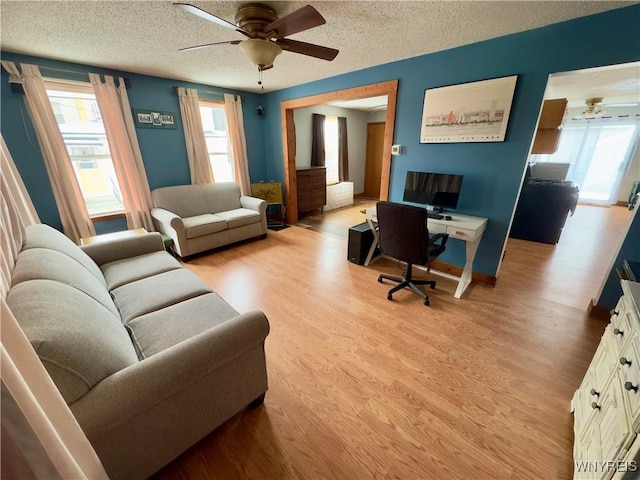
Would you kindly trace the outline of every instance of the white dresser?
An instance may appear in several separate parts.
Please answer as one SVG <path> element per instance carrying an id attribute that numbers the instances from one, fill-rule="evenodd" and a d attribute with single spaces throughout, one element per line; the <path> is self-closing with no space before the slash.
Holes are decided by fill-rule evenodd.
<path id="1" fill-rule="evenodd" d="M 574 479 L 640 479 L 640 439 L 637 435 L 640 430 L 640 317 L 638 307 L 640 303 L 640 283 L 622 280 L 623 295 L 611 315 L 610 323 L 606 329 L 587 372 L 571 403 L 574 414 Z"/>

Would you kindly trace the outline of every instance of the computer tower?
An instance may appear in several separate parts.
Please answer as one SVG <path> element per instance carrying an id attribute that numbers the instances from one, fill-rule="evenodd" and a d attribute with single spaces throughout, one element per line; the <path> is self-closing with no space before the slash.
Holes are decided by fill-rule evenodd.
<path id="1" fill-rule="evenodd" d="M 364 264 L 370 248 L 374 240 L 373 234 L 367 221 L 350 228 L 348 236 L 348 250 L 347 259 L 351 262 L 360 265 Z"/>

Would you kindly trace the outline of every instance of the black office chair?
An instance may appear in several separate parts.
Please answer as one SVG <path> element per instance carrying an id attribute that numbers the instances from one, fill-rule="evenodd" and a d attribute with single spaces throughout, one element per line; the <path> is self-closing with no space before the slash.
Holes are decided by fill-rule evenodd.
<path id="1" fill-rule="evenodd" d="M 385 279 L 400 283 L 389 291 L 387 298 L 392 301 L 392 294 L 408 286 L 415 293 L 423 298 L 423 303 L 428 306 L 430 302 L 428 295 L 418 288 L 417 285 L 429 285 L 431 289 L 435 288 L 436 282 L 429 280 L 416 280 L 412 278 L 413 271 L 413 265 L 424 265 L 428 267 L 431 262 L 444 252 L 448 234 L 441 234 L 429 235 L 427 224 L 428 217 L 426 208 L 383 201 L 377 203 L 377 213 L 380 248 L 384 254 L 406 263 L 407 265 L 402 277 L 381 274 L 377 280 L 381 283 Z"/>

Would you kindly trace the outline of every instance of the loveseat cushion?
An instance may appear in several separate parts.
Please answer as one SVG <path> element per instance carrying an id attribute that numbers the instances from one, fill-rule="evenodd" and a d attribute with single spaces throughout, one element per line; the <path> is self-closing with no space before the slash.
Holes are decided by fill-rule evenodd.
<path id="1" fill-rule="evenodd" d="M 59 251 L 42 248 L 32 248 L 22 252 L 19 256 L 12 277 L 12 287 L 26 281 L 38 279 L 54 280 L 71 286 L 81 291 L 100 303 L 113 314 L 115 319 L 119 319 L 119 314 L 104 284 L 79 263 Z"/>
<path id="2" fill-rule="evenodd" d="M 154 206 L 170 211 L 183 218 L 209 213 L 207 202 L 202 192 L 200 185 L 180 185 L 160 188 L 153 190 L 152 194 Z"/>
<path id="3" fill-rule="evenodd" d="M 202 184 L 201 188 L 208 207 L 208 212 L 214 214 L 230 210 L 241 208 L 241 204 L 240 200 L 241 192 L 239 186 L 233 182 L 216 182 L 214 183 Z"/>
<path id="4" fill-rule="evenodd" d="M 11 289 L 7 298 L 7 303 L 66 402 L 70 404 L 84 395 L 97 384 L 110 375 L 138 362 L 136 353 L 126 329 L 103 305 L 74 287 L 53 280 L 28 280 L 20 283 Z"/>
<path id="5" fill-rule="evenodd" d="M 122 322 L 126 324 L 135 317 L 141 316 L 197 296 L 212 292 L 206 284 L 191 272 L 183 269 L 173 270 L 148 277 L 121 286 L 111 292 L 114 302 L 119 310 Z M 175 318 L 178 323 L 183 324 L 180 318 Z"/>
<path id="6" fill-rule="evenodd" d="M 259 212 L 244 208 L 240 208 L 232 210 L 218 213 L 217 216 L 224 218 L 226 221 L 229 229 L 240 227 L 251 224 L 261 222 L 261 216 Z"/>
<path id="7" fill-rule="evenodd" d="M 23 247 L 23 251 L 31 248 L 46 248 L 58 251 L 72 258 L 86 269 L 105 285 L 106 283 L 103 276 L 95 262 L 72 241 L 62 233 L 52 227 L 45 224 L 35 224 L 26 227 L 26 239 Z"/>
<path id="8" fill-rule="evenodd" d="M 141 359 L 146 358 L 203 332 L 238 315 L 236 311 L 215 293 L 207 293 L 167 307 L 131 320 L 128 324 L 129 331 Z M 176 321 L 179 319 L 188 319 L 188 321 Z"/>
<path id="9" fill-rule="evenodd" d="M 191 217 L 183 218 L 183 224 L 185 228 L 185 232 L 188 239 L 215 233 L 219 232 L 228 228 L 226 220 L 219 215 L 205 214 Z"/>
<path id="10" fill-rule="evenodd" d="M 101 266 L 102 272 L 107 283 L 107 287 L 110 291 L 123 285 L 137 280 L 168 271 L 182 268 L 180 264 L 175 258 L 163 251 L 158 251 L 147 254 L 107 263 Z"/>

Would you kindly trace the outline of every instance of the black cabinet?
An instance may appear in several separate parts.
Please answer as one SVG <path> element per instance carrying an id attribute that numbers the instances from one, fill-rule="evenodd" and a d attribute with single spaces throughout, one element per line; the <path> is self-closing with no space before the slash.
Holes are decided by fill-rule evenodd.
<path id="1" fill-rule="evenodd" d="M 524 185 L 519 200 L 509 236 L 515 238 L 549 244 L 557 244 L 567 217 L 576 207 L 579 193 L 578 188 L 568 181 L 555 181 L 535 179 L 528 179 Z"/>

